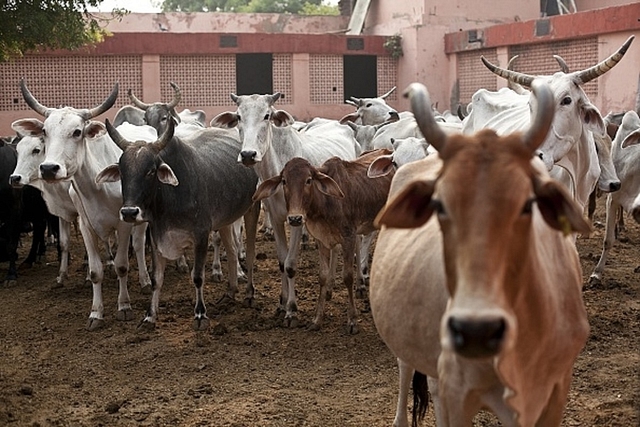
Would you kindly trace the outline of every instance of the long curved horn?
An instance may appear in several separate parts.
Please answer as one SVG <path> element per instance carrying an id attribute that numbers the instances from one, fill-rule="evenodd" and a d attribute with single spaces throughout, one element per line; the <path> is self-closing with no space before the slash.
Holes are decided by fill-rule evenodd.
<path id="1" fill-rule="evenodd" d="M 167 125 L 159 140 L 153 143 L 154 148 L 159 152 L 164 149 L 169 141 L 173 138 L 175 126 L 175 121 L 172 119 L 167 120 Z"/>
<path id="2" fill-rule="evenodd" d="M 508 80 L 508 86 L 510 89 L 518 94 L 526 94 L 528 93 L 526 89 L 522 86 L 510 80 Z M 512 71 L 513 71 L 513 65 L 515 61 L 519 56 L 520 55 L 514 55 L 508 62 L 507 66 L 507 70 Z"/>
<path id="3" fill-rule="evenodd" d="M 615 66 L 620 61 L 627 51 L 635 36 L 631 35 L 619 49 L 613 54 L 596 65 L 581 71 L 574 72 L 573 74 L 580 84 L 586 83 L 604 74 Z"/>
<path id="4" fill-rule="evenodd" d="M 358 107 L 358 104 L 355 102 L 349 99 L 350 100 L 345 100 L 345 103 L 351 105 L 355 107 Z"/>
<path id="5" fill-rule="evenodd" d="M 525 133 L 523 137 L 523 141 L 530 149 L 532 153 L 542 144 L 548 133 L 553 119 L 555 106 L 553 93 L 547 84 L 541 80 L 537 79 L 531 83 L 531 88 L 536 99 L 537 104 L 537 108 L 534 115 L 531 126 Z"/>
<path id="6" fill-rule="evenodd" d="M 87 119 L 94 118 L 110 109 L 114 105 L 119 93 L 119 84 L 117 81 L 112 91 L 108 98 L 104 102 L 98 106 L 88 110 L 88 115 Z"/>
<path id="7" fill-rule="evenodd" d="M 170 84 L 174 91 L 174 95 L 173 100 L 166 106 L 170 109 L 176 107 L 181 100 L 181 91 L 177 84 L 173 83 L 175 82 L 170 82 Z"/>
<path id="8" fill-rule="evenodd" d="M 396 86 L 393 87 L 393 88 L 388 91 L 388 92 L 381 96 L 380 97 L 380 98 L 385 99 L 390 95 L 396 90 Z"/>
<path id="9" fill-rule="evenodd" d="M 355 106 L 359 108 L 359 107 L 363 105 L 363 100 L 361 98 L 357 98 L 352 96 L 351 95 L 350 100 L 355 103 Z"/>
<path id="10" fill-rule="evenodd" d="M 481 56 L 481 60 L 486 67 L 495 74 L 508 80 L 526 87 L 530 87 L 531 83 L 535 77 L 530 75 L 513 71 L 506 69 L 501 68 L 491 63 L 483 56 Z"/>
<path id="11" fill-rule="evenodd" d="M 465 113 L 461 104 L 459 104 L 457 108 L 457 115 L 460 120 L 464 120 L 466 117 Z"/>
<path id="12" fill-rule="evenodd" d="M 36 112 L 44 117 L 48 116 L 52 110 L 52 109 L 41 104 L 36 99 L 29 90 L 26 85 L 24 78 L 20 78 L 20 88 L 24 99 L 28 106 Z"/>
<path id="13" fill-rule="evenodd" d="M 124 151 L 130 142 L 124 138 L 110 122 L 109 119 L 105 119 L 105 125 L 108 133 L 111 138 L 118 147 Z"/>
<path id="14" fill-rule="evenodd" d="M 561 68 L 562 72 L 566 73 L 564 74 L 569 74 L 570 72 L 570 70 L 565 60 L 559 55 L 553 55 L 553 58 L 557 61 Z"/>
<path id="15" fill-rule="evenodd" d="M 442 151 L 445 146 L 446 140 L 446 135 L 438 125 L 434 118 L 428 92 L 426 87 L 419 83 L 413 83 L 404 91 L 404 96 L 409 98 L 412 110 L 419 128 L 428 143 L 430 143 L 438 152 Z"/>
<path id="16" fill-rule="evenodd" d="M 128 95 L 132 103 L 137 107 L 141 109 L 146 111 L 153 104 L 147 104 L 138 99 L 133 93 L 131 89 L 128 90 Z"/>

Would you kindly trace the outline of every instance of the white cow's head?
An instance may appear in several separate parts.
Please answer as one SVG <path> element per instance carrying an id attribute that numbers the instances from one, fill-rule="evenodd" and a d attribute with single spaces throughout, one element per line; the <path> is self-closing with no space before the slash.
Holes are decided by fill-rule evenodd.
<path id="1" fill-rule="evenodd" d="M 358 98 L 352 97 L 344 102 L 356 107 L 356 112 L 347 115 L 340 119 L 341 124 L 350 121 L 365 125 L 376 125 L 390 120 L 395 121 L 399 120 L 399 115 L 397 111 L 387 104 L 385 100 L 397 87 L 394 87 L 383 95 L 376 98 Z"/>
<path id="2" fill-rule="evenodd" d="M 47 107 L 38 102 L 28 89 L 22 79 L 20 85 L 23 96 L 28 105 L 35 111 L 45 117 L 45 122 L 35 119 L 27 119 L 15 121 L 13 125 L 19 128 L 27 135 L 44 138 L 47 149 L 44 161 L 39 166 L 39 177 L 48 181 L 56 181 L 69 179 L 81 165 L 80 160 L 83 156 L 85 148 L 84 140 L 98 137 L 106 133 L 104 125 L 91 119 L 107 111 L 116 101 L 118 94 L 118 84 L 117 82 L 108 98 L 100 105 L 91 109 L 76 109 L 71 107 L 53 108 Z"/>
<path id="3" fill-rule="evenodd" d="M 44 138 L 41 136 L 32 136 L 24 132 L 24 128 L 18 125 L 15 121 L 11 126 L 19 135 L 23 135 L 16 146 L 16 150 L 18 155 L 16 167 L 9 178 L 10 184 L 14 187 L 19 188 L 30 183 L 35 180 L 39 179 L 39 166 L 45 158 L 45 149 Z"/>
<path id="4" fill-rule="evenodd" d="M 242 148 L 237 160 L 247 166 L 251 166 L 261 161 L 264 155 L 271 145 L 272 133 L 272 126 L 279 127 L 291 126 L 294 122 L 293 117 L 285 111 L 273 108 L 274 103 L 281 97 L 280 92 L 269 95 L 245 95 L 239 96 L 231 93 L 231 97 L 238 107 L 236 112 L 224 112 L 213 118 L 210 125 L 214 127 L 232 128 L 237 126 L 242 144 Z"/>
<path id="5" fill-rule="evenodd" d="M 583 132 L 590 131 L 601 134 L 605 132 L 604 123 L 599 111 L 590 101 L 582 89 L 582 85 L 602 75 L 614 67 L 623 57 L 634 38 L 632 35 L 613 55 L 593 66 L 586 69 L 569 73 L 558 72 L 550 76 L 534 76 L 498 67 L 492 64 L 482 56 L 482 61 L 489 70 L 513 83 L 529 88 L 534 78 L 542 79 L 551 89 L 554 95 L 556 112 L 551 130 L 543 143 L 536 152 L 550 171 L 554 163 L 565 156 L 573 146 L 582 136 Z M 531 111 L 536 111 L 536 101 L 533 96 L 530 101 Z"/>

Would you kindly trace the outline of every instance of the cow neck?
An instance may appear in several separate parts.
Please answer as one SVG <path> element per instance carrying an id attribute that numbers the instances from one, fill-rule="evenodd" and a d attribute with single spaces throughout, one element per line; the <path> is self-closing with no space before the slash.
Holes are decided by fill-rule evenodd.
<path id="1" fill-rule="evenodd" d="M 571 185 L 570 191 L 577 203 L 582 207 L 586 206 L 590 194 L 597 182 L 600 172 L 599 162 L 595 148 L 595 144 L 589 131 L 583 130 L 579 139 L 565 155 L 555 164 L 564 169 L 570 175 Z"/>
<path id="2" fill-rule="evenodd" d="M 270 129 L 268 149 L 264 154 L 262 160 L 254 166 L 256 172 L 261 180 L 265 180 L 275 176 L 279 175 L 282 170 L 288 161 L 295 157 L 303 157 L 301 140 L 299 134 L 291 126 L 279 127 L 271 125 Z"/>

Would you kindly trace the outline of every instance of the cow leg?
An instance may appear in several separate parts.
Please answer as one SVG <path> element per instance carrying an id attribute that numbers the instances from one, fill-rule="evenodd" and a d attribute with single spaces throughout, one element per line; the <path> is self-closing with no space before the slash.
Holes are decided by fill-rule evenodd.
<path id="1" fill-rule="evenodd" d="M 139 282 L 141 286 L 141 289 L 144 294 L 151 294 L 151 280 L 146 263 L 146 256 L 145 252 L 147 223 L 133 226 L 132 233 L 132 237 L 133 249 L 136 255 L 137 264 L 138 268 Z"/>
<path id="2" fill-rule="evenodd" d="M 256 202 L 244 216 L 244 224 L 246 235 L 246 252 L 247 276 L 247 283 L 243 305 L 247 307 L 255 307 L 255 302 L 254 297 L 255 291 L 253 279 L 253 270 L 255 258 L 255 249 L 258 221 L 260 210 L 260 203 Z"/>
<path id="3" fill-rule="evenodd" d="M 191 274 L 196 293 L 195 315 L 193 325 L 194 330 L 206 330 L 209 326 L 209 320 L 206 314 L 206 308 L 203 293 L 209 233 L 202 233 L 196 238 L 198 239 L 194 244 L 194 265 Z M 237 288 L 237 276 L 234 272 L 235 262 L 235 248 L 232 247 L 230 252 L 228 249 L 229 277 L 229 285 L 228 292 L 232 292 L 234 296 Z M 233 246 L 230 226 L 226 226 L 219 229 L 223 244 Z"/>
<path id="4" fill-rule="evenodd" d="M 283 270 L 287 285 L 284 325 L 288 327 L 297 327 L 298 323 L 297 312 L 297 300 L 295 290 L 295 276 L 297 272 L 297 257 L 300 249 L 303 227 L 291 227 L 289 243 Z M 274 224 L 274 235 L 277 228 Z M 284 237 L 285 245 L 286 248 L 286 237 Z M 282 229 L 284 233 L 284 225 Z"/>
<path id="5" fill-rule="evenodd" d="M 238 260 L 242 261 L 246 260 L 247 252 L 246 254 L 246 249 L 243 242 L 243 235 L 244 219 L 240 217 L 234 224 L 233 230 L 234 232 L 234 237 L 236 244 L 238 256 Z"/>
<path id="6" fill-rule="evenodd" d="M 56 287 L 62 287 L 65 281 L 68 277 L 69 253 L 69 245 L 71 233 L 71 223 L 59 217 L 59 240 L 58 242 L 60 247 L 59 272 L 56 281 Z"/>
<path id="7" fill-rule="evenodd" d="M 235 296 L 237 292 L 237 258 L 236 247 L 234 243 L 233 233 L 232 229 L 233 225 L 229 225 L 219 229 L 219 231 L 222 242 L 226 249 L 227 255 L 227 264 L 229 279 L 227 289 L 224 296 L 225 299 L 235 300 Z"/>
<path id="8" fill-rule="evenodd" d="M 409 427 L 407 412 L 408 404 L 408 396 L 412 378 L 415 371 L 407 364 L 397 357 L 397 361 L 399 372 L 399 387 L 398 398 L 395 417 L 393 423 L 393 427 Z"/>
<path id="9" fill-rule="evenodd" d="M 354 256 L 356 252 L 356 243 L 357 235 L 353 234 L 353 235 L 344 237 L 342 245 L 343 247 L 343 282 L 347 290 L 348 297 L 347 320 L 347 332 L 350 334 L 355 334 L 359 332 L 357 321 L 357 313 L 354 298 Z"/>
<path id="10" fill-rule="evenodd" d="M 571 382 L 571 375 L 569 375 L 563 381 L 558 383 L 554 388 L 545 409 L 536 423 L 536 427 L 553 426 L 560 426 L 563 418 L 564 409 L 566 405 L 569 385 Z"/>
<path id="11" fill-rule="evenodd" d="M 84 241 L 88 259 L 88 276 L 92 285 L 93 297 L 91 312 L 85 328 L 90 331 L 94 331 L 104 326 L 102 290 L 102 283 L 104 276 L 103 265 L 99 249 L 99 239 L 91 229 L 85 225 L 85 221 L 79 221 L 81 233 Z"/>
<path id="12" fill-rule="evenodd" d="M 164 280 L 165 271 L 167 260 L 160 254 L 153 238 L 151 238 L 152 277 L 152 295 L 150 305 L 143 319 L 138 326 L 138 330 L 154 330 L 156 323 L 158 314 L 160 295 Z"/>
<path id="13" fill-rule="evenodd" d="M 332 295 L 333 289 L 335 285 L 335 279 L 337 268 L 339 255 L 338 257 L 338 252 L 335 248 L 331 249 L 330 256 L 330 266 L 329 275 L 327 279 L 326 291 L 325 292 L 326 297 L 326 301 L 332 300 Z"/>
<path id="14" fill-rule="evenodd" d="M 360 299 L 363 299 L 367 297 L 367 287 L 369 283 L 369 273 L 370 269 L 369 264 L 369 259 L 370 249 L 377 234 L 377 230 L 362 237 L 359 251 L 360 261 L 358 265 L 359 270 L 359 274 L 357 286 L 356 297 Z"/>
<path id="15" fill-rule="evenodd" d="M 319 277 L 319 293 L 316 305 L 316 313 L 310 326 L 309 329 L 314 330 L 318 330 L 321 328 L 324 316 L 325 308 L 325 302 L 327 298 L 327 289 L 328 281 L 331 269 L 330 270 L 331 260 L 331 250 L 322 243 L 318 241 L 319 251 L 319 262 L 320 266 Z"/>
<path id="16" fill-rule="evenodd" d="M 128 257 L 129 251 L 129 238 L 132 233 L 132 226 L 127 224 L 118 227 L 117 234 L 117 248 L 114 260 L 114 266 L 118 281 L 119 288 L 116 319 L 122 321 L 133 320 L 133 313 L 130 301 L 130 296 L 128 290 L 128 281 L 129 261 Z M 146 271 L 146 264 L 144 268 Z"/>
<path id="17" fill-rule="evenodd" d="M 42 217 L 35 221 L 33 221 L 32 240 L 29 254 L 26 259 L 22 262 L 22 266 L 29 268 L 33 267 L 33 264 L 37 262 L 45 253 L 46 249 L 46 240 L 45 236 L 46 230 L 46 218 Z"/>
<path id="18" fill-rule="evenodd" d="M 223 276 L 221 265 L 221 237 L 219 231 L 214 230 L 211 237 L 212 237 L 213 250 L 214 250 L 212 265 L 212 272 L 211 276 L 213 282 L 217 283 L 222 282 Z"/>
<path id="19" fill-rule="evenodd" d="M 591 284 L 596 284 L 601 282 L 608 254 L 614 244 L 616 239 L 615 234 L 615 229 L 617 217 L 617 212 L 620 205 L 615 201 L 612 194 L 608 194 L 606 201 L 606 211 L 605 237 L 603 243 L 603 249 L 599 260 L 590 277 L 589 282 Z"/>

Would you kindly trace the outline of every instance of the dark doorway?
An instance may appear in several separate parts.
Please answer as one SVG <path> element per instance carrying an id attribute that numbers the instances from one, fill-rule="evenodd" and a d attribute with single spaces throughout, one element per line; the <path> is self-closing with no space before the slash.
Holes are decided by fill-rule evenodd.
<path id="1" fill-rule="evenodd" d="M 236 54 L 236 87 L 237 95 L 266 94 L 273 94 L 273 59 L 271 53 L 256 53 L 252 54 Z"/>
<path id="2" fill-rule="evenodd" d="M 343 59 L 344 79 L 344 95 L 346 100 L 350 97 L 365 98 L 377 97 L 377 57 L 374 55 L 344 55 Z"/>

